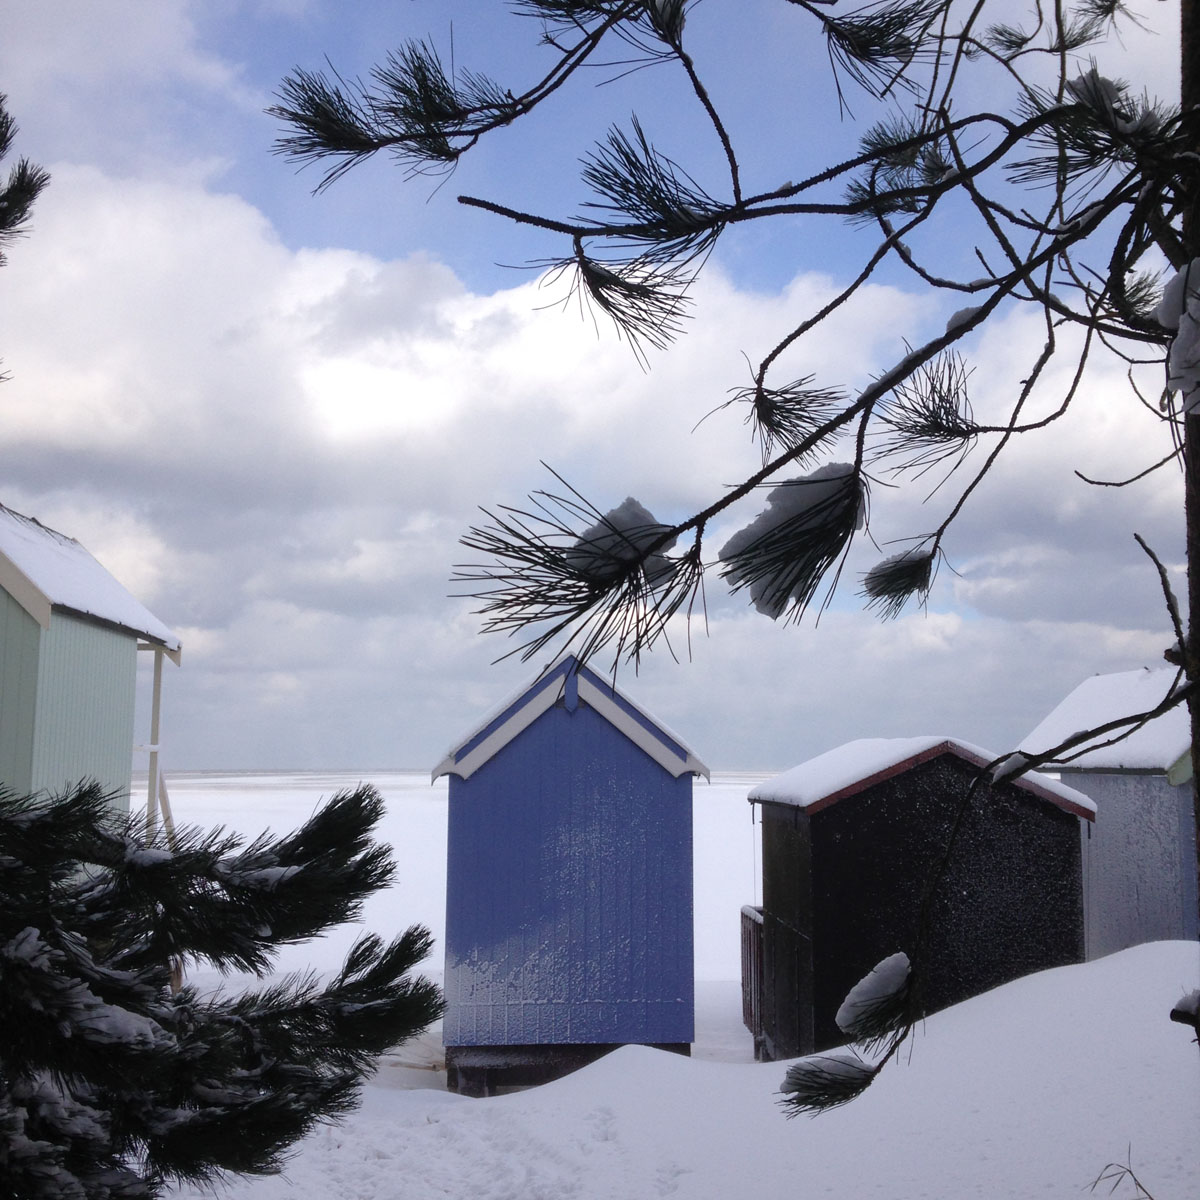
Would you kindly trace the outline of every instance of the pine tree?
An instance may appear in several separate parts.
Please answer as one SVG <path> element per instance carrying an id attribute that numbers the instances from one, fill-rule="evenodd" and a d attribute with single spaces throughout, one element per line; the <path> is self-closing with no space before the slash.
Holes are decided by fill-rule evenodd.
<path id="1" fill-rule="evenodd" d="M 492 631 L 522 637 L 525 656 L 570 639 L 582 657 L 611 652 L 614 669 L 664 639 L 672 620 L 702 602 L 702 579 L 713 570 L 771 619 L 795 620 L 828 602 L 852 540 L 867 529 L 872 475 L 923 480 L 931 519 L 859 581 L 866 604 L 886 617 L 925 601 L 953 544 L 953 528 L 999 457 L 1019 438 L 1045 435 L 1067 411 L 1090 403 L 1084 381 L 1091 360 L 1114 355 L 1129 365 L 1131 402 L 1168 428 L 1173 448 L 1159 463 L 1133 463 L 1122 487 L 1162 468 L 1184 471 L 1190 603 L 1187 627 L 1158 556 L 1142 542 L 1162 585 L 1178 674 L 1160 706 L 1093 733 L 1112 740 L 1177 704 L 1191 707 L 1194 755 L 1200 738 L 1200 228 L 1194 217 L 1200 175 L 1195 0 L 1183 0 L 1182 107 L 1158 103 L 1097 71 L 1087 53 L 1133 15 L 1124 0 L 1037 0 L 1015 7 L 1010 0 L 779 0 L 798 22 L 797 37 L 823 37 L 833 72 L 831 107 L 844 117 L 865 104 L 875 118 L 838 157 L 808 162 L 805 139 L 767 146 L 764 161 L 747 162 L 690 49 L 689 24 L 700 0 L 510 0 L 514 15 L 535 21 L 550 62 L 540 80 L 514 87 L 445 63 L 431 42 L 410 40 L 360 82 L 299 68 L 284 81 L 272 113 L 286 125 L 276 150 L 301 164 L 328 163 L 320 188 L 376 153 L 391 154 L 412 175 L 446 173 L 484 137 L 552 102 L 591 65 L 613 86 L 637 68 L 679 72 L 724 166 L 722 179 L 703 183 L 654 139 L 672 137 L 671 113 L 613 128 L 582 160 L 587 215 L 564 218 L 462 194 L 460 202 L 557 239 L 548 266 L 626 338 L 645 365 L 684 331 L 692 281 L 732 231 L 759 221 L 838 221 L 863 230 L 862 254 L 833 300 L 794 316 L 784 338 L 748 354 L 750 381 L 698 401 L 698 412 L 739 408 L 761 447 L 762 467 L 736 486 L 713 484 L 713 502 L 679 522 L 661 522 L 638 503 L 595 504 L 563 481 L 520 506 L 500 506 L 462 540 L 480 558 L 458 574 Z M 958 298 L 946 328 L 922 343 L 898 345 L 892 365 L 855 392 L 832 380 L 782 374 L 781 362 L 821 337 L 827 320 L 876 278 L 886 263 L 929 291 Z M 971 402 L 971 337 L 989 321 L 1022 306 L 1040 316 L 1040 344 L 1025 348 L 1006 414 L 990 423 L 976 419 Z M 814 1080 L 793 1079 L 797 1107 L 827 1105 L 862 1090 L 904 1038 L 924 965 L 915 951 L 909 976 L 866 1040 L 876 1053 L 862 1070 L 835 1064 Z M 769 486 L 761 515 L 707 555 L 706 531 L 720 513 Z M 1071 745 L 994 764 L 1001 775 L 1014 774 L 1090 741 L 1082 733 Z M 773 104 L 770 78 L 754 77 L 764 110 Z M 732 10 L 723 19 L 733 40 L 742 32 Z M 1195 771 L 1197 828 L 1200 833 L 1200 771 Z"/>
<path id="2" fill-rule="evenodd" d="M 0 180 L 0 267 L 5 263 L 5 246 L 26 233 L 34 202 L 49 181 L 49 173 L 21 157 L 10 169 L 6 178 Z M 6 158 L 12 147 L 18 128 L 6 108 L 6 96 L 0 93 L 0 163 Z M 0 381 L 6 377 L 0 373 Z"/>
<path id="3" fill-rule="evenodd" d="M 358 1086 L 381 1052 L 413 1036 L 440 1015 L 440 993 L 429 981 L 408 974 L 431 949 L 429 932 L 415 925 L 386 945 L 372 934 L 357 941 L 335 979 L 295 976 L 244 991 L 201 995 L 193 987 L 171 988 L 172 965 L 206 963 L 226 971 L 266 974 L 280 946 L 306 940 L 357 915 L 365 898 L 388 883 L 394 871 L 388 848 L 370 840 L 384 803 L 369 786 L 338 794 L 293 834 L 245 840 L 222 832 L 182 831 L 169 845 L 161 830 L 146 840 L 144 824 L 116 813 L 97 785 L 82 785 L 58 799 L 0 794 L 0 1146 L 0 1194 L 28 1199 L 156 1197 L 170 1180 L 214 1181 L 226 1172 L 263 1174 L 278 1170 L 288 1149 L 319 1122 L 336 1119 L 354 1107 Z"/>

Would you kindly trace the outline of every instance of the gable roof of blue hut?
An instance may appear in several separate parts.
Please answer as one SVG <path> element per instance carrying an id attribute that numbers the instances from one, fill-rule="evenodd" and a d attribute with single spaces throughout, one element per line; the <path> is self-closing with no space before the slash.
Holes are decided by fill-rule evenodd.
<path id="1" fill-rule="evenodd" d="M 505 701 L 447 753 L 431 773 L 434 781 L 442 775 L 456 775 L 465 780 L 561 700 L 568 711 L 574 711 L 580 703 L 586 704 L 675 778 L 688 772 L 709 778 L 709 770 L 680 739 L 662 726 L 626 696 L 569 653 L 547 668 L 533 683 Z"/>

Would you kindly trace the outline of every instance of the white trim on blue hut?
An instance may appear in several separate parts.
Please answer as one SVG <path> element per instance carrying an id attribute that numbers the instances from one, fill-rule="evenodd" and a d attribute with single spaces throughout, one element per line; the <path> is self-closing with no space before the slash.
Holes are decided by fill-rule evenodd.
<path id="1" fill-rule="evenodd" d="M 455 775 L 465 780 L 561 700 L 569 712 L 582 700 L 675 778 L 687 773 L 710 778 L 710 771 L 682 741 L 622 693 L 568 653 L 545 670 L 532 685 L 526 686 L 495 708 L 469 734 L 449 750 L 432 772 L 432 781 L 443 775 Z"/>

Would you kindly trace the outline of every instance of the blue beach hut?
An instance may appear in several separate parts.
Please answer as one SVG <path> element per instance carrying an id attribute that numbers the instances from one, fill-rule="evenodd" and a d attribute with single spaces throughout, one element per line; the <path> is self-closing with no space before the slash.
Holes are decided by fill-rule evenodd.
<path id="1" fill-rule="evenodd" d="M 692 843 L 692 778 L 709 771 L 686 746 L 601 677 L 568 654 L 503 705 L 446 755 L 432 776 L 449 775 L 449 800 L 444 1039 L 450 1088 L 476 1095 L 555 1078 L 622 1044 L 650 1044 L 687 1052 L 694 1035 Z"/>

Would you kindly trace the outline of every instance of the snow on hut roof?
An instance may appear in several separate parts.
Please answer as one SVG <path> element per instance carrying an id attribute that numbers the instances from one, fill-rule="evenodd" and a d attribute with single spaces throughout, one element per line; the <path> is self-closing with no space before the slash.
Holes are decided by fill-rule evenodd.
<path id="1" fill-rule="evenodd" d="M 1146 669 L 1092 676 L 1073 690 L 1021 743 L 1020 749 L 1031 754 L 1043 753 L 1076 733 L 1116 719 L 1153 709 L 1167 696 L 1179 672 L 1169 668 Z M 1181 704 L 1118 741 L 1059 761 L 1064 768 L 1095 771 L 1165 772 L 1173 784 L 1184 783 L 1191 775 L 1190 746 L 1190 721 L 1186 705 Z"/>
<path id="2" fill-rule="evenodd" d="M 466 779 L 564 696 L 571 708 L 576 698 L 583 701 L 675 777 L 688 773 L 709 777 L 709 770 L 682 741 L 622 693 L 577 660 L 573 654 L 561 656 L 533 682 L 507 698 L 444 756 L 431 775 L 434 780 L 446 773 Z"/>
<path id="3" fill-rule="evenodd" d="M 48 628 L 53 607 L 106 622 L 163 646 L 173 654 L 179 654 L 181 640 L 123 587 L 79 542 L 33 519 L 0 505 L 0 585 L 44 628 Z"/>
<path id="4" fill-rule="evenodd" d="M 975 745 L 944 737 L 927 736 L 901 739 L 863 739 L 852 741 L 807 761 L 754 787 L 747 796 L 751 803 L 768 802 L 796 805 L 812 813 L 943 754 L 953 754 L 974 766 L 983 766 L 997 758 L 988 751 Z M 1078 791 L 1035 771 L 1011 781 L 1014 785 L 1079 816 L 1093 820 L 1096 806 L 1090 799 Z"/>

